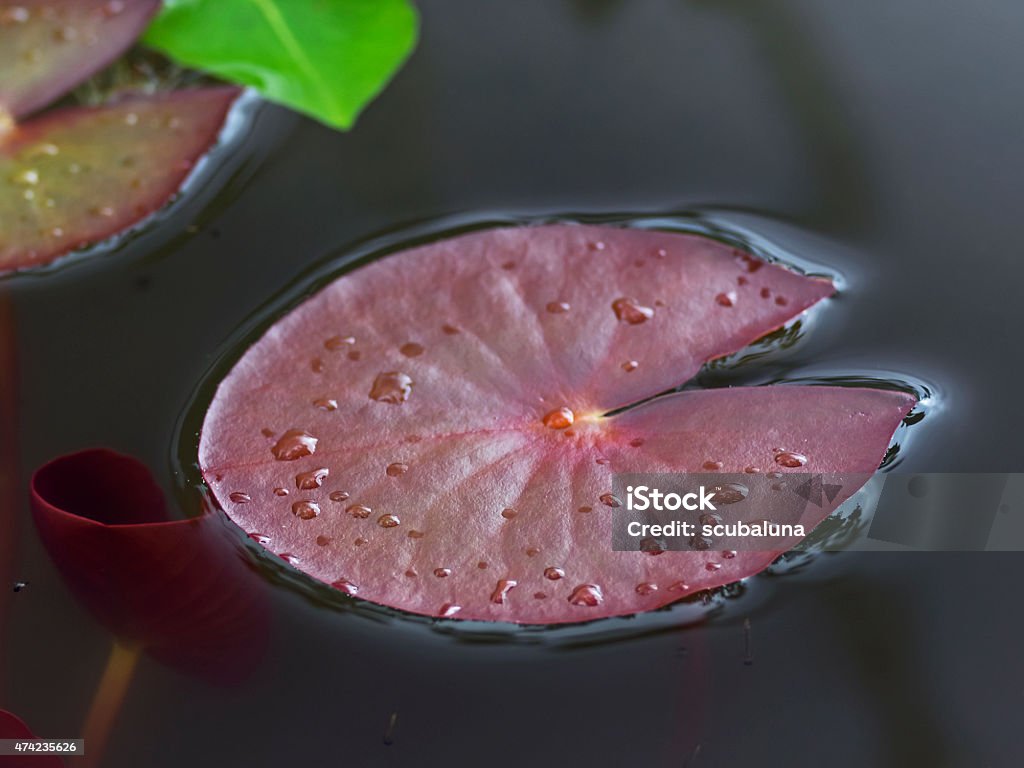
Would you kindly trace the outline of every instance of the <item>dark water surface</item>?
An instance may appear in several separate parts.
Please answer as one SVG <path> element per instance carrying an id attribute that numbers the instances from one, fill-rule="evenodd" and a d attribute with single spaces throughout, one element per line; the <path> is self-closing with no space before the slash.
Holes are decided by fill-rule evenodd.
<path id="1" fill-rule="evenodd" d="M 451 0 L 423 3 L 423 43 L 411 62 L 351 134 L 337 134 L 269 107 L 211 185 L 116 251 L 1 284 L 14 295 L 20 335 L 21 459 L 25 471 L 62 452 L 102 444 L 138 456 L 155 468 L 170 493 L 185 481 L 174 460 L 180 420 L 205 376 L 253 314 L 306 271 L 374 234 L 457 214 L 645 213 L 714 210 L 716 219 L 771 240 L 779 249 L 843 275 L 843 294 L 818 313 L 797 348 L 760 364 L 759 380 L 861 373 L 928 382 L 937 402 L 902 455 L 901 471 L 1022 471 L 1019 328 L 1024 327 L 1020 208 L 1024 195 L 1023 5 L 1018 0 L 851 2 L 839 0 L 518 0 L 512 3 Z M 144 660 L 109 746 L 109 766 L 688 766 L 1017 766 L 1024 761 L 1020 724 L 1024 706 L 1023 618 L 1019 597 L 1024 557 L 1014 553 L 843 553 L 782 576 L 759 577 L 702 624 L 690 607 L 564 631 L 464 630 L 316 604 L 301 583 L 275 585 L 272 647 L 258 674 L 240 688 L 217 690 Z M 51 736 L 76 737 L 111 640 L 70 597 L 31 530 L 23 507 L 18 574 L 30 586 L 13 596 L 3 637 L 2 701 Z M 754 662 L 744 664 L 746 618 Z M 393 712 L 398 714 L 390 747 L 383 738 Z"/>

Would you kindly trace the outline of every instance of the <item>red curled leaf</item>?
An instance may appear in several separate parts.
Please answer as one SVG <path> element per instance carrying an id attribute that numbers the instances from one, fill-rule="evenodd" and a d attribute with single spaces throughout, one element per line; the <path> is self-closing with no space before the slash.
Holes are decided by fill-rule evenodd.
<path id="1" fill-rule="evenodd" d="M 0 768 L 62 768 L 65 764 L 60 758 L 54 755 L 35 754 L 24 756 L 0 756 Z M 0 739 L 33 739 L 38 738 L 22 720 L 12 713 L 5 710 L 0 710 Z"/>
<path id="2" fill-rule="evenodd" d="M 239 361 L 217 391 L 204 423 L 199 451 L 204 476 L 230 517 L 305 572 L 358 597 L 421 614 L 534 623 L 579 621 L 655 608 L 695 591 L 728 583 L 761 570 L 778 552 L 743 552 L 716 570 L 707 570 L 708 552 L 667 552 L 659 556 L 611 551 L 611 507 L 602 503 L 616 471 L 662 471 L 743 470 L 748 464 L 783 471 L 774 458 L 780 446 L 808 457 L 801 471 L 870 473 L 878 468 L 894 430 L 915 401 L 903 393 L 845 388 L 755 388 L 684 392 L 609 416 L 608 411 L 639 402 L 690 379 L 707 359 L 731 353 L 781 325 L 834 290 L 830 282 L 798 275 L 705 238 L 649 231 L 562 225 L 482 231 L 406 251 L 342 276 L 274 325 Z"/>
<path id="3" fill-rule="evenodd" d="M 141 645 L 158 661 L 217 683 L 231 683 L 244 678 L 261 658 L 267 638 L 268 620 L 266 598 L 259 581 L 249 570 L 220 515 L 210 514 L 187 520 L 169 520 L 162 492 L 145 466 L 133 458 L 103 449 L 93 449 L 59 458 L 37 470 L 31 481 L 31 505 L 40 537 L 71 590 L 110 631 L 125 643 Z"/>
<path id="4" fill-rule="evenodd" d="M 226 114 L 239 91 L 231 87 L 183 91 L 150 97 L 129 98 L 107 107 L 62 109 L 15 127 L 0 142 L 0 272 L 44 264 L 71 250 L 104 239 L 158 210 L 173 196 L 196 163 L 216 139 Z"/>
<path id="5" fill-rule="evenodd" d="M 159 0 L 20 0 L 0 5 L 0 72 L 4 73 L 0 85 L 0 109 L 18 119 L 45 106 L 114 60 L 135 41 L 159 6 Z"/>

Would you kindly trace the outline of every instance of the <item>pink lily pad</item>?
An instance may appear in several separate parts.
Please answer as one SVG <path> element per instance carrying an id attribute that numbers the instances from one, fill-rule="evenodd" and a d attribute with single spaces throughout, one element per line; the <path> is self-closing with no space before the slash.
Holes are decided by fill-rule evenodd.
<path id="1" fill-rule="evenodd" d="M 44 264 L 69 251 L 103 239 L 139 221 L 164 205 L 175 193 L 199 159 L 216 139 L 225 117 L 238 92 L 235 88 L 211 88 L 132 98 L 99 108 L 72 108 L 55 111 L 13 128 L 0 137 L 0 272 Z"/>
<path id="2" fill-rule="evenodd" d="M 159 6 L 159 0 L 20 0 L 15 3 L 5 3 L 0 6 L 0 72 L 4 72 L 0 87 L 0 110 L 17 119 L 45 106 L 110 63 L 134 42 Z"/>
<path id="3" fill-rule="evenodd" d="M 892 434 L 915 401 L 909 394 L 867 389 L 791 386 L 682 392 L 609 415 L 686 382 L 707 360 L 737 351 L 834 292 L 829 280 L 805 277 L 703 237 L 603 227 L 556 225 L 487 230 L 404 251 L 345 274 L 279 321 L 245 353 L 221 384 L 208 410 L 198 454 L 205 479 L 230 517 L 261 544 L 312 576 L 362 599 L 429 616 L 534 623 L 575 622 L 657 608 L 694 592 L 728 583 L 762 570 L 780 551 L 740 552 L 710 568 L 711 552 L 616 552 L 611 550 L 613 472 L 792 470 L 775 459 L 781 450 L 801 453 L 800 471 L 870 473 L 879 467 Z"/>

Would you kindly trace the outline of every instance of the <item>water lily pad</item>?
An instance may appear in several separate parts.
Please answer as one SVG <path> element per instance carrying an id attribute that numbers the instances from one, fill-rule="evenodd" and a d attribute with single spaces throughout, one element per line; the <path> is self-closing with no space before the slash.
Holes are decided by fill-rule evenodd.
<path id="1" fill-rule="evenodd" d="M 0 5 L 0 72 L 4 73 L 0 85 L 0 111 L 18 119 L 43 107 L 111 62 L 134 42 L 160 4 L 158 0 L 20 0 Z"/>
<path id="2" fill-rule="evenodd" d="M 217 137 L 225 117 L 238 92 L 235 88 L 215 88 L 182 91 L 163 95 L 127 98 L 115 104 L 94 108 L 70 108 L 52 112 L 11 129 L 0 141 L 0 272 L 44 264 L 69 251 L 109 237 L 159 209 L 173 196 L 189 173 Z"/>
<path id="3" fill-rule="evenodd" d="M 438 242 L 387 257 L 341 277 L 276 323 L 248 350 L 220 385 L 203 425 L 198 455 L 205 479 L 230 517 L 266 547 L 307 573 L 349 594 L 408 611 L 435 616 L 534 623 L 573 622 L 656 608 L 698 590 L 728 583 L 762 570 L 779 552 L 742 552 L 709 568 L 710 552 L 611 552 L 612 473 L 628 471 L 740 471 L 749 466 L 788 472 L 775 458 L 781 448 L 802 454 L 802 472 L 871 472 L 879 466 L 892 434 L 915 400 L 901 393 L 853 388 L 801 387 L 743 388 L 675 393 L 609 416 L 692 378 L 705 361 L 740 349 L 834 292 L 829 280 L 805 277 L 703 237 L 602 227 L 559 225 L 488 230 Z"/>

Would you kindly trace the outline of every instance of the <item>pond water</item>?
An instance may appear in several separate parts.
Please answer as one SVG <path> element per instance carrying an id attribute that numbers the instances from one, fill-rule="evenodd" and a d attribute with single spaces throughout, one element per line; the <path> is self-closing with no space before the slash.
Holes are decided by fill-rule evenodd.
<path id="1" fill-rule="evenodd" d="M 842 276 L 842 294 L 813 316 L 798 344 L 760 361 L 745 376 L 761 381 L 856 374 L 928 383 L 937 402 L 901 454 L 900 472 L 1020 471 L 1023 409 L 1013 390 L 1024 374 L 1015 336 L 1024 323 L 1018 207 L 1024 196 L 1024 100 L 1013 74 L 1024 64 L 1024 4 L 1007 0 L 972 5 L 905 0 L 883 6 L 834 0 L 527 0 L 505 3 L 425 3 L 421 49 L 351 134 L 338 134 L 266 107 L 233 157 L 211 171 L 211 183 L 114 251 L 0 284 L 12 298 L 19 326 L 20 461 L 25 473 L 59 453 L 102 444 L 137 456 L 154 468 L 170 494 L 180 498 L 190 476 L 178 457 L 182 425 L 209 375 L 264 308 L 297 280 L 357 246 L 480 220 L 577 214 L 691 218 L 694 212 Z M 804 568 L 752 579 L 712 611 L 701 605 L 556 631 L 438 625 L 322 600 L 300 579 L 274 579 L 271 647 L 257 675 L 238 688 L 215 689 L 144 660 L 109 745 L 107 766 L 218 766 L 651 765 L 1010 766 L 1024 758 L 1016 727 L 1024 695 L 1018 580 L 1024 579 L 1024 559 L 1017 553 L 851 553 L 821 555 Z M 9 598 L 2 634 L 1 701 L 53 737 L 76 736 L 111 640 L 71 598 L 33 533 L 25 504 L 20 510 L 16 576 L 29 585 Z"/>

